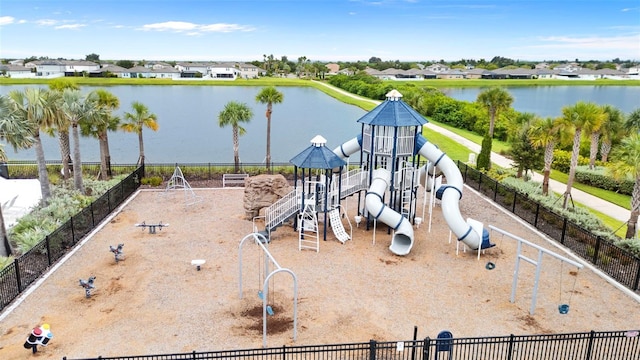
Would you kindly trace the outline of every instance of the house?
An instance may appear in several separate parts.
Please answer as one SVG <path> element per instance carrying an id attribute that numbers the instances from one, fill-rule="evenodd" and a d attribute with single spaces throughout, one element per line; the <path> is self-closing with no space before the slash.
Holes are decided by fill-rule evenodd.
<path id="1" fill-rule="evenodd" d="M 466 78 L 466 74 L 460 70 L 458 69 L 448 69 L 450 70 L 441 71 L 436 74 L 437 79 L 462 79 Z"/>
<path id="2" fill-rule="evenodd" d="M 244 63 L 238 63 L 237 62 L 236 67 L 239 71 L 239 75 L 241 78 L 250 79 L 257 78 L 262 75 L 263 75 L 267 72 L 266 71 L 252 64 Z"/>
<path id="3" fill-rule="evenodd" d="M 212 63 L 206 62 L 181 62 L 176 64 L 175 68 L 181 73 L 186 75 L 181 77 L 203 77 L 211 75 L 211 69 Z M 196 72 L 201 74 L 198 76 L 195 74 Z"/>
<path id="4" fill-rule="evenodd" d="M 333 75 L 338 73 L 340 70 L 340 65 L 335 63 L 330 63 L 325 65 L 329 70 L 328 74 L 329 74 Z"/>
<path id="5" fill-rule="evenodd" d="M 218 79 L 230 80 L 234 80 L 240 75 L 240 71 L 236 68 L 236 64 L 228 62 L 229 63 L 220 63 L 212 64 L 210 68 L 210 74 L 211 78 Z"/>
<path id="6" fill-rule="evenodd" d="M 29 68 L 25 67 L 21 65 L 14 65 L 8 64 L 10 65 L 0 65 L 0 76 L 8 77 L 13 78 L 32 78 L 36 76 L 36 73 Z"/>
<path id="7" fill-rule="evenodd" d="M 439 73 L 444 72 L 450 70 L 450 69 L 447 65 L 436 63 L 426 67 L 426 69 L 435 73 Z"/>

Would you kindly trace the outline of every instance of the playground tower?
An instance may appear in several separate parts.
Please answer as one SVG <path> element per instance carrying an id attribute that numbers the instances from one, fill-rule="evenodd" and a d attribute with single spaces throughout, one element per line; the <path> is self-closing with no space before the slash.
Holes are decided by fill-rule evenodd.
<path id="1" fill-rule="evenodd" d="M 424 117 L 404 102 L 400 93 L 396 90 L 392 90 L 386 96 L 386 100 L 357 121 L 362 124 L 361 137 L 361 169 L 368 171 L 368 185 L 373 183 L 375 170 L 380 168 L 385 169 L 391 174 L 388 180 L 388 194 L 377 194 L 382 196 L 384 205 L 392 209 L 411 222 L 415 220 L 416 208 L 416 197 L 419 184 L 418 173 L 418 162 L 419 158 L 415 150 L 415 140 L 417 134 L 421 134 L 422 126 L 427 123 Z M 371 215 L 377 216 L 364 208 L 360 212 L 366 215 L 367 219 L 372 220 Z"/>

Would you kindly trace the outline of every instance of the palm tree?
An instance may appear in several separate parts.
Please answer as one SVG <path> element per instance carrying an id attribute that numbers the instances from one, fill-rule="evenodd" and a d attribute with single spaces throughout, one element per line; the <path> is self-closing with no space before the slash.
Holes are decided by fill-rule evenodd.
<path id="1" fill-rule="evenodd" d="M 640 108 L 638 108 L 631 112 L 628 116 L 625 122 L 625 128 L 626 128 L 631 132 L 636 132 L 640 131 Z"/>
<path id="2" fill-rule="evenodd" d="M 567 209 L 569 199 L 571 196 L 571 191 L 575 177 L 576 166 L 577 168 L 582 133 L 584 129 L 592 129 L 599 128 L 599 125 L 602 121 L 604 116 L 599 106 L 592 102 L 587 103 L 580 101 L 572 106 L 567 106 L 562 108 L 563 120 L 570 124 L 574 130 L 574 134 L 572 150 L 572 155 L 570 163 L 570 171 L 566 189 L 564 195 L 563 208 Z"/>
<path id="3" fill-rule="evenodd" d="M 57 129 L 60 150 L 61 154 L 62 170 L 63 179 L 67 180 L 70 175 L 70 165 L 72 161 L 71 156 L 69 134 L 69 123 L 64 120 L 64 114 L 59 114 L 60 118 L 56 127 L 54 128 L 47 129 L 48 133 L 53 136 Z M 49 84 L 49 89 L 61 93 L 66 89 L 80 90 L 80 87 L 75 82 L 62 78 L 53 79 Z"/>
<path id="4" fill-rule="evenodd" d="M 534 147 L 544 147 L 544 158 L 543 181 L 542 191 L 544 196 L 548 195 L 550 172 L 554 154 L 554 149 L 557 144 L 562 142 L 562 137 L 569 133 L 565 129 L 565 124 L 561 118 L 552 118 L 548 117 L 543 119 L 537 119 L 532 125 L 530 129 L 530 139 Z"/>
<path id="5" fill-rule="evenodd" d="M 103 109 L 101 116 L 96 118 L 90 122 L 84 122 L 81 129 L 83 135 L 97 138 L 99 142 L 101 167 L 100 172 L 100 180 L 107 180 L 112 176 L 111 171 L 110 154 L 108 136 L 108 131 L 115 131 L 119 128 L 120 118 L 112 115 L 112 111 L 118 109 L 120 105 L 119 98 L 107 90 L 99 89 L 93 92 L 97 98 L 98 106 Z"/>
<path id="6" fill-rule="evenodd" d="M 18 121 L 22 122 L 28 126 L 33 137 L 38 168 L 38 174 L 42 196 L 42 201 L 46 206 L 51 196 L 50 183 L 45 160 L 44 152 L 40 137 L 40 130 L 54 127 L 59 121 L 57 110 L 60 94 L 58 93 L 38 88 L 26 88 L 23 92 L 16 90 L 10 91 L 9 96 L 14 114 Z"/>
<path id="7" fill-rule="evenodd" d="M 256 101 L 262 104 L 267 104 L 266 117 L 267 121 L 266 142 L 266 155 L 265 159 L 267 171 L 269 174 L 271 171 L 271 165 L 270 142 L 271 122 L 272 108 L 273 104 L 282 103 L 284 99 L 284 95 L 278 91 L 274 86 L 269 86 L 264 88 L 256 95 Z"/>
<path id="8" fill-rule="evenodd" d="M 590 141 L 589 164 L 589 169 L 595 169 L 595 163 L 598 152 L 601 132 L 601 128 L 604 122 L 606 122 L 608 116 L 606 111 L 607 107 L 612 108 L 608 105 L 599 107 L 601 114 L 599 121 L 592 121 L 585 125 L 584 130 L 586 136 L 588 134 Z"/>
<path id="9" fill-rule="evenodd" d="M 218 125 L 222 128 L 231 125 L 232 129 L 234 158 L 235 172 L 239 173 L 239 136 L 244 135 L 246 131 L 239 123 L 249 122 L 253 116 L 253 112 L 246 104 L 233 101 L 229 101 L 218 115 Z"/>
<path id="10" fill-rule="evenodd" d="M 90 94 L 86 96 L 82 95 L 79 90 L 67 89 L 62 92 L 61 108 L 68 121 L 71 126 L 73 141 L 73 168 L 74 188 L 84 195 L 84 189 L 82 177 L 82 166 L 80 148 L 80 134 L 79 127 L 81 121 L 90 121 L 101 114 L 102 110 L 98 105 L 97 100 L 97 96 Z"/>
<path id="11" fill-rule="evenodd" d="M 491 155 L 492 141 L 496 120 L 499 116 L 500 112 L 509 109 L 514 99 L 508 92 L 500 87 L 493 87 L 484 91 L 479 94 L 476 101 L 482 105 L 487 109 L 490 120 L 489 127 L 487 135 L 488 139 L 483 142 L 481 151 L 479 155 L 478 162 L 479 167 L 489 169 L 491 165 Z"/>
<path id="12" fill-rule="evenodd" d="M 619 179 L 629 175 L 634 176 L 635 180 L 631 198 L 631 213 L 627 225 L 627 230 L 625 238 L 629 239 L 634 237 L 637 231 L 636 226 L 640 213 L 640 133 L 636 132 L 623 139 L 620 145 L 616 147 L 612 155 L 616 160 L 609 169 L 615 178 Z"/>
<path id="13" fill-rule="evenodd" d="M 125 112 L 124 117 L 125 123 L 121 124 L 121 127 L 124 131 L 138 134 L 139 148 L 139 158 L 137 164 L 143 166 L 145 157 L 144 155 L 143 128 L 146 127 L 154 131 L 157 131 L 159 127 L 157 120 L 157 115 L 149 112 L 149 110 L 147 106 L 135 100 L 132 104 L 132 108 L 133 112 Z"/>
<path id="14" fill-rule="evenodd" d="M 30 148 L 33 144 L 33 138 L 31 135 L 31 129 L 27 126 L 28 124 L 15 117 L 10 99 L 6 96 L 0 96 L 0 139 L 6 142 L 15 149 L 13 150 Z M 1 205 L 0 203 L 0 257 L 6 257 L 13 253 L 10 242 L 9 243 Z M 7 157 L 4 148 L 0 143 L 0 162 L 7 162 Z"/>
<path id="15" fill-rule="evenodd" d="M 608 162 L 608 156 L 611 150 L 613 142 L 618 140 L 623 136 L 624 130 L 624 115 L 619 109 L 609 105 L 605 105 L 603 109 L 607 116 L 600 129 L 601 136 L 600 153 L 602 162 Z"/>

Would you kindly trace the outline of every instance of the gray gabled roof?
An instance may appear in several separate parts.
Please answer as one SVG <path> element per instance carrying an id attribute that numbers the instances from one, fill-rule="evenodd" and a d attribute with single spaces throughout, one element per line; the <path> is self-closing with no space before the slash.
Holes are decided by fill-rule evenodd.
<path id="1" fill-rule="evenodd" d="M 389 126 L 393 127 L 408 126 L 418 126 L 426 124 L 427 120 L 419 113 L 410 106 L 401 100 L 402 95 L 396 90 L 392 90 L 387 95 L 387 99 L 358 120 L 359 123 L 378 126 Z"/>

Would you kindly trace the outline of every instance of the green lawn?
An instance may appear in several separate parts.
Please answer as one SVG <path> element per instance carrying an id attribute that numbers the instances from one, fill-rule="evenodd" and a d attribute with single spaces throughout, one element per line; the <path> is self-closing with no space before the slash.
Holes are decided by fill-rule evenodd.
<path id="1" fill-rule="evenodd" d="M 631 209 L 631 196 L 626 195 L 614 192 L 583 184 L 574 182 L 573 188 L 575 188 L 602 199 L 610 202 L 626 209 L 629 210 Z M 566 174 L 556 170 L 552 170 L 550 176 L 551 179 L 561 182 L 565 184 L 568 182 L 568 174 Z"/>

